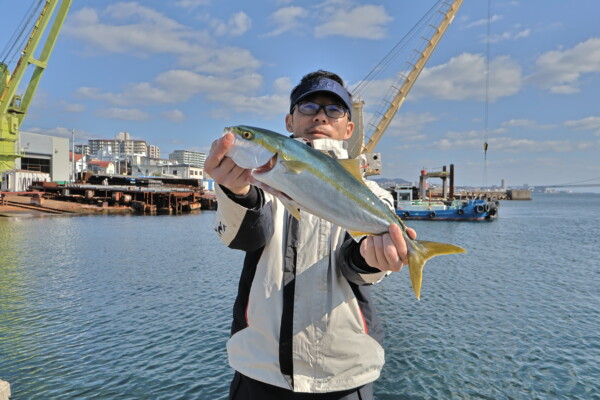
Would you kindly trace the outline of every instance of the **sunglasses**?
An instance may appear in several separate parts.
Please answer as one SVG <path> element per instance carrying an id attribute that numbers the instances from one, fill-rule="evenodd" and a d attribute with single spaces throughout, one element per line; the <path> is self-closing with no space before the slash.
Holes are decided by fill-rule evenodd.
<path id="1" fill-rule="evenodd" d="M 348 110 L 344 106 L 337 104 L 323 105 L 310 101 L 301 102 L 296 106 L 299 112 L 305 115 L 317 115 L 322 108 L 326 115 L 331 118 L 341 118 L 345 115 Z"/>

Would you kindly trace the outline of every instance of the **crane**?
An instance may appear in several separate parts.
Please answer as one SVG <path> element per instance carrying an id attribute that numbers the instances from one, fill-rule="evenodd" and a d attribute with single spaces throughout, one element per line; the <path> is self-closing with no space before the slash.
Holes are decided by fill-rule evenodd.
<path id="1" fill-rule="evenodd" d="M 12 74 L 4 60 L 0 60 L 0 172 L 15 168 L 15 160 L 24 155 L 19 145 L 19 129 L 27 112 L 44 71 L 47 66 L 49 57 L 52 52 L 58 36 L 73 0 L 37 0 L 38 5 L 31 14 L 32 18 L 36 9 L 41 9 L 32 27 L 31 32 Z M 18 87 L 30 65 L 34 67 L 23 97 L 17 94 Z M 35 58 L 35 53 L 45 34 L 46 35 L 42 50 L 39 57 Z M 50 21 L 55 14 L 54 20 L 48 30 Z"/>
<path id="2" fill-rule="evenodd" d="M 352 94 L 356 100 L 353 105 L 353 114 L 358 116 L 355 122 L 355 133 L 349 143 L 349 152 L 352 157 L 362 154 L 366 156 L 368 165 L 365 171 L 365 175 L 377 175 L 381 173 L 381 159 L 379 154 L 373 153 L 376 146 L 386 131 L 430 57 L 448 28 L 462 4 L 463 0 L 455 0 L 451 2 L 444 0 L 440 0 L 431 8 L 427 14 L 406 37 L 415 37 L 417 28 L 421 27 L 430 28 L 430 33 L 421 37 L 425 48 L 416 50 L 416 61 L 410 64 L 410 70 L 407 75 L 399 74 L 399 81 L 390 88 L 391 95 L 385 100 L 382 111 L 376 113 L 369 124 L 373 129 L 368 141 L 364 144 L 365 138 L 363 115 L 364 103 L 361 98 L 361 92 L 365 90 L 370 81 L 386 67 L 397 54 L 400 48 L 406 44 L 404 38 L 394 48 L 354 89 Z M 436 18 L 440 20 L 435 24 L 431 22 Z"/>

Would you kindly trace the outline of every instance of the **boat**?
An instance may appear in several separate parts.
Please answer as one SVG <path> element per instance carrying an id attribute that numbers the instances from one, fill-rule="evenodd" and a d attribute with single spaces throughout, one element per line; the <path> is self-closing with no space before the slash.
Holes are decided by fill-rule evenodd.
<path id="1" fill-rule="evenodd" d="M 444 165 L 442 172 L 430 172 L 422 170 L 418 187 L 407 185 L 397 185 L 391 189 L 394 198 L 396 214 L 404 220 L 435 220 L 458 221 L 480 221 L 493 220 L 498 217 L 499 201 L 492 198 L 485 198 L 479 197 L 463 199 L 454 197 L 454 165 L 451 164 L 449 173 Z M 443 182 L 442 189 L 442 196 L 434 199 L 431 194 L 427 195 L 427 179 L 432 177 L 441 178 Z M 449 188 L 445 182 L 449 179 Z"/>
<path id="2" fill-rule="evenodd" d="M 396 200 L 395 204 L 396 214 L 404 220 L 435 220 L 458 221 L 483 221 L 496 219 L 498 215 L 499 202 L 497 201 L 482 199 L 467 199 L 463 200 L 459 199 L 448 200 L 436 199 L 412 199 L 414 188 L 409 186 L 398 186 L 394 188 L 396 195 Z"/>

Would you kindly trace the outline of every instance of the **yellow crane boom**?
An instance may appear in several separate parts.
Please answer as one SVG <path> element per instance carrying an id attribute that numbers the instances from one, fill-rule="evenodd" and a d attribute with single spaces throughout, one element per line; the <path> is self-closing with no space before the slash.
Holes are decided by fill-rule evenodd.
<path id="1" fill-rule="evenodd" d="M 355 125 L 355 133 L 349 143 L 349 152 L 353 157 L 364 153 L 368 166 L 365 171 L 365 175 L 375 175 L 380 174 L 381 160 L 378 154 L 373 152 L 395 116 L 435 49 L 451 23 L 462 4 L 463 0 L 455 0 L 451 1 L 439 0 L 437 6 L 432 7 L 434 17 L 442 16 L 438 24 L 431 22 L 427 25 L 432 28 L 432 33 L 426 37 L 421 37 L 425 42 L 424 50 L 417 50 L 418 59 L 411 66 L 409 73 L 404 78 L 402 83 L 391 87 L 392 95 L 388 97 L 384 111 L 376 115 L 377 120 L 370 124 L 374 129 L 365 145 L 365 136 L 362 110 L 364 105 L 360 95 L 360 88 L 368 86 L 368 79 L 372 72 L 354 89 L 355 101 L 353 105 L 353 115 L 358 116 L 354 119 Z M 390 62 L 387 55 L 382 62 L 373 69 L 378 72 L 386 62 Z"/>
<path id="2" fill-rule="evenodd" d="M 440 24 L 435 31 L 421 55 L 404 81 L 403 85 L 400 88 L 391 102 L 389 107 L 382 117 L 379 123 L 376 127 L 368 142 L 364 147 L 362 153 L 368 153 L 373 152 L 376 146 L 390 124 L 393 118 L 405 100 L 409 92 L 444 34 L 454 18 L 463 1 L 464 0 L 454 0 L 445 15 Z"/>
<path id="3" fill-rule="evenodd" d="M 0 61 L 0 173 L 5 170 L 14 169 L 16 159 L 22 156 L 22 152 L 18 147 L 19 128 L 27 112 L 44 71 L 47 67 L 47 63 L 72 2 L 72 0 L 46 0 L 38 17 L 14 70 L 11 74 L 7 65 Z M 30 65 L 35 66 L 23 97 L 16 94 L 20 83 Z M 47 34 L 40 56 L 36 58 L 35 53 L 48 27 L 50 21 L 56 12 L 56 15 L 50 29 Z"/>

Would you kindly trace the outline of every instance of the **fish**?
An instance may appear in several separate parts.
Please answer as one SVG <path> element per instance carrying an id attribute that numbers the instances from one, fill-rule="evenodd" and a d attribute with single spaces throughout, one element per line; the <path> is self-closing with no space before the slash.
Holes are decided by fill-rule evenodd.
<path id="1" fill-rule="evenodd" d="M 399 216 L 373 193 L 364 182 L 360 169 L 360 161 L 356 159 L 336 159 L 296 139 L 266 129 L 243 125 L 225 127 L 224 133 L 234 133 L 234 141 L 227 154 L 238 166 L 251 170 L 251 183 L 275 195 L 295 218 L 301 219 L 299 210 L 303 210 L 343 228 L 355 239 L 368 235 L 380 235 L 388 232 L 390 224 L 396 224 L 400 227 L 407 246 L 409 274 L 415 296 L 420 300 L 423 268 L 427 260 L 438 255 L 465 253 L 466 249 L 451 244 L 411 239 L 406 232 L 406 227 Z"/>

